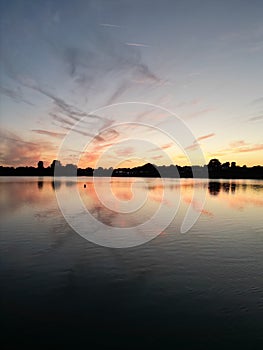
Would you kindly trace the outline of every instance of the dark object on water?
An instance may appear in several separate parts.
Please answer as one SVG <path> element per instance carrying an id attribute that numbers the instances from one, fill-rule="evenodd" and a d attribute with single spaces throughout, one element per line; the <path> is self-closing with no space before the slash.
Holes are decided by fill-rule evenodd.
<path id="1" fill-rule="evenodd" d="M 84 188 L 86 188 L 86 184 L 84 184 Z"/>

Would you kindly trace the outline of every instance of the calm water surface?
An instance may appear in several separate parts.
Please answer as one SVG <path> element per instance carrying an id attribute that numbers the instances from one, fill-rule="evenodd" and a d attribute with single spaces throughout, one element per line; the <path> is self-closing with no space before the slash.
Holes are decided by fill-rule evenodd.
<path id="1" fill-rule="evenodd" d="M 112 192 L 117 199 L 125 204 L 138 201 L 147 196 L 147 203 L 134 213 L 128 216 L 108 209 L 101 204 L 94 189 L 94 183 L 91 178 L 63 179 L 54 183 L 51 178 L 0 178 L 1 227 L 0 248 L 1 303 L 2 345 L 7 349 L 25 345 L 34 347 L 71 345 L 75 348 L 134 348 L 213 349 L 217 348 L 232 349 L 237 348 L 258 349 L 263 347 L 263 182 L 254 180 L 190 180 L 130 179 L 112 179 Z M 158 237 L 141 246 L 124 249 L 113 249 L 93 244 L 74 232 L 65 220 L 58 207 L 55 191 L 59 191 L 70 201 L 70 194 L 77 186 L 84 205 L 95 218 L 110 226 L 133 227 L 152 216 L 160 204 L 166 206 L 168 212 L 180 205 L 173 221 Z M 188 206 L 201 215 L 198 220 L 188 233 L 180 234 L 180 227 Z M 204 209 L 199 201 L 205 194 L 206 198 Z M 103 190 L 105 179 L 96 179 Z M 195 201 L 191 202 L 193 191 L 197 193 Z M 92 225 L 87 225 L 87 232 L 92 229 Z M 163 199 L 164 188 L 167 194 Z"/>

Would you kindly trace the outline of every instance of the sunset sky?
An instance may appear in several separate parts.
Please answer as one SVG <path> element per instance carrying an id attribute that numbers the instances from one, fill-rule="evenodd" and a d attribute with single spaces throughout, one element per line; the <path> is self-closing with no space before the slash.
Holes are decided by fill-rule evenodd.
<path id="1" fill-rule="evenodd" d="M 263 2 L 259 0 L 194 0 L 134 1 L 122 0 L 30 1 L 20 0 L 0 1 L 1 46 L 0 103 L 1 127 L 0 164 L 7 166 L 34 165 L 42 159 L 47 167 L 58 155 L 58 151 L 65 136 L 70 133 L 59 159 L 65 164 L 80 159 L 79 166 L 132 166 L 149 162 L 160 165 L 173 163 L 181 165 L 189 163 L 187 157 L 200 146 L 207 163 L 212 158 L 218 158 L 221 162 L 236 161 L 238 165 L 263 165 Z M 183 142 L 170 137 L 181 122 L 193 135 L 195 139 Z"/>

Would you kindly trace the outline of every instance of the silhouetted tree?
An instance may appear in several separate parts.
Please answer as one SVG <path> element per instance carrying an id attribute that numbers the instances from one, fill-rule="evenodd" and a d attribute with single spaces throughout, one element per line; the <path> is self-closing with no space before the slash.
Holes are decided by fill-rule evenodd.
<path id="1" fill-rule="evenodd" d="M 77 174 L 77 166 L 72 164 L 68 164 L 64 167 L 63 172 L 63 174 L 66 176 L 76 176 Z"/>
<path id="2" fill-rule="evenodd" d="M 57 175 L 57 176 L 60 175 L 62 176 L 63 175 L 62 172 L 62 166 L 60 161 L 58 160 L 53 160 L 53 161 L 50 166 L 51 172 L 51 174 L 52 176 Z M 55 173 L 56 171 L 56 175 Z"/>
<path id="3" fill-rule="evenodd" d="M 40 170 L 44 169 L 44 166 L 43 161 L 39 161 L 38 164 L 38 169 L 42 169 Z"/>
<path id="4" fill-rule="evenodd" d="M 50 166 L 53 171 L 55 167 L 61 167 L 61 162 L 58 160 L 53 160 L 53 161 Z"/>
<path id="5" fill-rule="evenodd" d="M 228 162 L 222 164 L 222 169 L 229 169 L 230 165 L 230 163 Z"/>
<path id="6" fill-rule="evenodd" d="M 211 159 L 208 164 L 208 168 L 212 170 L 217 170 L 221 169 L 221 162 L 217 159 Z"/>
<path id="7" fill-rule="evenodd" d="M 208 164 L 208 170 L 210 179 L 211 178 L 220 178 L 221 176 L 221 162 L 217 159 L 211 159 Z"/>
<path id="8" fill-rule="evenodd" d="M 115 169 L 111 168 L 106 169 L 101 167 L 95 170 L 89 167 L 85 169 L 78 168 L 73 164 L 62 165 L 60 161 L 54 159 L 49 167 L 45 168 L 42 161 L 38 162 L 37 167 L 6 167 L 0 166 L 0 176 L 54 176 L 54 169 L 56 176 L 108 176 L 135 177 L 169 177 L 173 178 L 177 177 L 192 178 L 193 174 L 197 177 L 205 177 L 207 173 L 206 170 L 208 169 L 209 178 L 242 179 L 263 179 L 263 167 L 258 165 L 258 166 L 249 167 L 245 166 L 237 166 L 235 162 L 230 163 L 228 162 L 222 164 L 218 159 L 211 159 L 207 165 L 201 166 L 177 166 L 173 165 L 167 166 L 157 166 L 150 163 L 145 164 L 142 166 L 131 168 L 119 168 Z M 227 191 L 229 189 L 226 188 L 223 190 Z"/>

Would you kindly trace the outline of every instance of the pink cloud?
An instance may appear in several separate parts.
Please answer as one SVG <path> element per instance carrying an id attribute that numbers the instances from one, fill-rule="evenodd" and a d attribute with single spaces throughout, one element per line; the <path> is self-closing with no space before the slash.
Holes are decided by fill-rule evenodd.
<path id="1" fill-rule="evenodd" d="M 236 148 L 242 146 L 244 146 L 248 144 L 243 140 L 236 140 L 238 141 L 234 141 L 229 144 L 231 146 L 229 147 Z"/>
<path id="2" fill-rule="evenodd" d="M 167 144 L 161 145 L 158 147 L 153 148 L 147 151 L 150 152 L 154 152 L 167 149 L 173 146 L 173 143 L 169 143 Z"/>
<path id="3" fill-rule="evenodd" d="M 167 143 L 169 144 L 162 145 L 161 148 L 163 149 L 167 149 L 173 146 L 173 143 Z"/>
<path id="4" fill-rule="evenodd" d="M 195 150 L 199 148 L 200 146 L 200 144 L 196 141 L 199 141 L 207 139 L 212 137 L 215 136 L 215 133 L 211 133 L 204 135 L 197 138 L 193 143 L 193 144 L 186 147 L 185 146 L 185 150 Z"/>
<path id="5" fill-rule="evenodd" d="M 163 158 L 163 155 L 155 155 L 157 156 L 154 156 L 151 158 L 155 160 Z"/>
<path id="6" fill-rule="evenodd" d="M 243 140 L 237 140 L 239 141 L 234 141 L 229 144 L 231 148 L 229 148 L 222 151 L 227 151 L 233 153 L 244 153 L 249 152 L 262 150 L 263 148 L 263 144 L 250 144 Z"/>
<path id="7" fill-rule="evenodd" d="M 198 116 L 207 114 L 216 110 L 215 108 L 205 108 L 205 109 L 198 111 L 192 113 L 186 116 L 188 118 L 198 117 Z"/>
<path id="8" fill-rule="evenodd" d="M 195 143 L 193 144 L 186 147 L 185 146 L 185 150 L 195 150 L 199 148 L 200 146 L 200 144 L 199 143 Z"/>
<path id="9" fill-rule="evenodd" d="M 216 133 L 209 133 L 211 134 L 204 135 L 197 138 L 197 141 L 200 141 L 205 139 L 210 138 L 216 135 L 214 134 Z"/>
<path id="10" fill-rule="evenodd" d="M 56 158 L 57 148 L 55 145 L 50 142 L 39 140 L 36 142 L 30 142 L 23 139 L 15 133 L 5 130 L 1 130 L 0 133 L 1 142 L 0 147 L 0 160 L 3 165 L 8 166 L 36 166 L 36 164 L 40 159 L 50 164 L 52 160 Z"/>
<path id="11" fill-rule="evenodd" d="M 246 147 L 239 148 L 237 151 L 242 153 L 246 152 L 250 152 L 255 151 L 263 150 L 263 144 L 255 144 L 257 145 L 253 145 Z"/>
<path id="12" fill-rule="evenodd" d="M 118 156 L 132 156 L 130 155 L 134 154 L 134 148 L 132 147 L 125 147 L 127 148 L 120 149 L 115 151 L 115 154 Z"/>
<path id="13" fill-rule="evenodd" d="M 191 205 L 195 211 L 199 212 L 204 215 L 211 217 L 213 217 L 213 213 L 212 212 L 205 209 L 203 207 L 198 201 L 191 199 L 193 198 L 185 197 L 184 200 L 185 203 L 190 204 L 191 204 Z"/>

